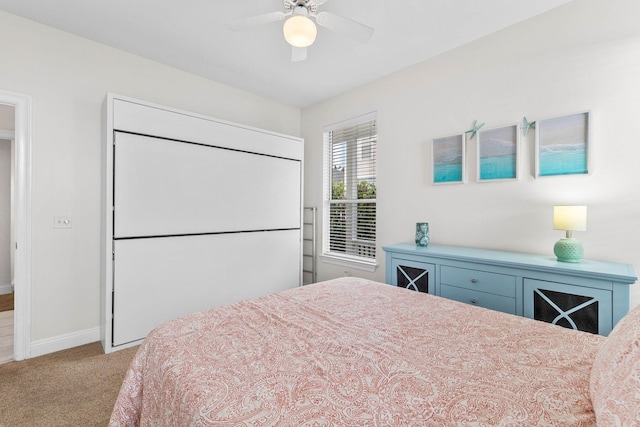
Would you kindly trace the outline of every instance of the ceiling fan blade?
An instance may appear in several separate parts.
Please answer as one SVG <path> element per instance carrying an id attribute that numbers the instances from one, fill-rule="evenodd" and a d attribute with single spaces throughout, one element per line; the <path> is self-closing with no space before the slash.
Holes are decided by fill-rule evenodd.
<path id="1" fill-rule="evenodd" d="M 298 62 L 306 60 L 307 56 L 307 48 L 305 47 L 302 48 L 298 47 L 292 47 L 292 51 L 291 60 L 293 62 Z"/>
<path id="2" fill-rule="evenodd" d="M 319 25 L 363 43 L 368 41 L 374 33 L 374 29 L 368 26 L 336 14 L 322 11 L 316 15 L 316 20 Z"/>
<path id="3" fill-rule="evenodd" d="M 229 22 L 225 24 L 227 28 L 233 31 L 237 31 L 277 21 L 284 19 L 288 15 L 280 11 L 279 11 L 269 13 L 241 19 Z"/>

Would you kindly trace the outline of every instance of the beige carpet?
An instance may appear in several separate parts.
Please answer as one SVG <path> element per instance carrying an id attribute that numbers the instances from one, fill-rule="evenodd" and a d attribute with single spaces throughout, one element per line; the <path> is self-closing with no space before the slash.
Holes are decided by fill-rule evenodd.
<path id="1" fill-rule="evenodd" d="M 11 362 L 0 365 L 0 427 L 43 426 L 106 426 L 126 371 L 138 347 L 122 350 L 108 355 L 104 355 L 100 343 L 93 343 L 75 348 L 19 362 Z"/>

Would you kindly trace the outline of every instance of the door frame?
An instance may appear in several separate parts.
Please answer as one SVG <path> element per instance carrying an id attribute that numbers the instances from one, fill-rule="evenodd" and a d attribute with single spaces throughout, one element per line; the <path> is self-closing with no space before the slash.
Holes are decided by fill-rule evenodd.
<path id="1" fill-rule="evenodd" d="M 14 189 L 14 206 L 12 206 L 15 221 L 14 226 L 15 237 L 14 254 L 14 360 L 22 360 L 31 357 L 31 211 L 31 125 L 32 103 L 31 96 L 0 90 L 0 104 L 13 106 L 15 111 L 15 147 L 14 160 L 15 164 Z"/>

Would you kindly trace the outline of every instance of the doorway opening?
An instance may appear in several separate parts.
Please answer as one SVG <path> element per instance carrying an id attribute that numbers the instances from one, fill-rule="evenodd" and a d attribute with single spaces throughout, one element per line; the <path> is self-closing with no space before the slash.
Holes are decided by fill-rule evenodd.
<path id="1" fill-rule="evenodd" d="M 15 107 L 0 104 L 0 363 L 13 360 L 14 354 L 13 342 L 14 330 L 13 256 L 13 247 L 14 235 L 13 230 L 14 218 L 12 208 L 13 204 L 15 136 Z"/>
<path id="2" fill-rule="evenodd" d="M 9 188 L 9 237 L 5 239 L 9 246 L 6 251 L 9 265 L 9 273 L 0 277 L 0 290 L 5 294 L 7 285 L 13 292 L 13 351 L 12 360 L 21 360 L 31 357 L 31 347 L 30 323 L 31 315 L 31 203 L 31 100 L 29 96 L 0 90 L 0 113 L 13 111 L 13 129 L 5 129 L 11 125 L 0 126 L 0 143 L 9 141 L 10 147 L 9 164 L 11 169 Z M 4 197 L 2 191 L 0 187 L 0 198 Z"/>

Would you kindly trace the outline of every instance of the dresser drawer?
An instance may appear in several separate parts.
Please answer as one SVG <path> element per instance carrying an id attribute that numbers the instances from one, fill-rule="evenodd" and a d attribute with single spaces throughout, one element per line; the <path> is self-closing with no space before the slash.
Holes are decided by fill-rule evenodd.
<path id="1" fill-rule="evenodd" d="M 516 294 L 516 280 L 514 276 L 507 275 L 454 267 L 442 266 L 440 283 L 444 284 L 481 292 L 486 292 L 511 298 L 515 298 Z"/>
<path id="2" fill-rule="evenodd" d="M 445 285 L 441 285 L 441 296 L 450 299 L 473 305 L 482 307 L 511 314 L 516 314 L 515 305 L 516 307 L 515 298 L 511 298 L 468 289 Z"/>

